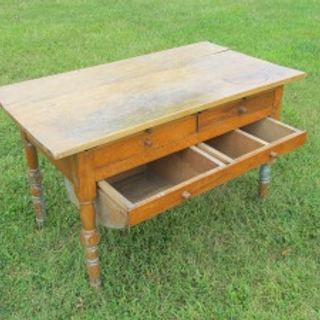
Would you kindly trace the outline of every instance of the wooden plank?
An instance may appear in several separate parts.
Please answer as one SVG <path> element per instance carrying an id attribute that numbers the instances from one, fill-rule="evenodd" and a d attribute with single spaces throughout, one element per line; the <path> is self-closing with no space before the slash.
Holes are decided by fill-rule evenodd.
<path id="1" fill-rule="evenodd" d="M 174 57 L 173 65 L 169 63 L 163 68 L 157 67 L 160 62 L 146 63 L 150 58 L 142 58 L 124 63 L 96 67 L 89 75 L 82 71 L 46 78 L 32 84 L 26 83 L 0 88 L 0 100 L 8 114 L 57 159 L 125 137 L 154 126 L 158 125 L 265 90 L 274 88 L 304 76 L 303 72 L 282 67 L 232 51 L 215 51 L 216 46 L 207 43 L 172 50 L 170 54 Z M 143 73 L 133 66 L 138 60 L 143 66 Z M 167 53 L 159 53 L 158 61 L 163 61 Z M 123 76 L 117 76 L 132 66 L 132 73 L 125 72 Z M 68 89 L 63 86 L 68 82 L 72 83 Z M 105 77 L 110 79 L 106 81 L 98 80 Z M 182 51 L 185 58 L 179 58 Z M 78 82 L 78 89 L 73 89 Z"/>
<path id="2" fill-rule="evenodd" d="M 205 56 L 228 50 L 228 48 L 216 45 L 206 41 L 152 53 L 105 64 L 44 77 L 5 86 L 0 89 L 0 100 L 4 106 L 19 103 L 39 102 L 60 98 L 77 95 L 86 91 L 111 84 L 134 80 L 136 78 L 145 76 L 151 73 L 180 68 L 186 64 L 192 63 L 193 61 Z"/>

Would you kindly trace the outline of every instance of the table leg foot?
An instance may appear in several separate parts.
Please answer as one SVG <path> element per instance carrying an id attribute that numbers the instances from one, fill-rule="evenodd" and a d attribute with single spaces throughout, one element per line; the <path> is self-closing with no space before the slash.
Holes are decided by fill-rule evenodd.
<path id="1" fill-rule="evenodd" d="M 269 164 L 264 164 L 260 167 L 259 178 L 259 182 L 258 195 L 261 200 L 264 200 L 267 195 L 270 182 L 271 170 L 271 165 Z"/>

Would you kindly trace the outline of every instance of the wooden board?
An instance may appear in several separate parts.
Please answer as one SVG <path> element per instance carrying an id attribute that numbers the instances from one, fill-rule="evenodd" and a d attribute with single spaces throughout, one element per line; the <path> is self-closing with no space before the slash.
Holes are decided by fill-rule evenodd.
<path id="1" fill-rule="evenodd" d="M 122 61 L 2 87 L 0 91 L 0 102 L 7 113 L 56 160 L 130 135 L 145 129 L 252 94 L 279 86 L 304 76 L 303 72 L 282 67 L 206 42 L 186 46 Z"/>

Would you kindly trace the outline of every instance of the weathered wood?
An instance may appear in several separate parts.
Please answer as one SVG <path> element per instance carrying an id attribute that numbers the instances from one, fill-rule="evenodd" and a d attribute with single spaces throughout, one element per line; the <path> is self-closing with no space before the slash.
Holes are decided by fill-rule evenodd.
<path id="1" fill-rule="evenodd" d="M 239 110 L 233 107 L 237 106 L 240 100 L 224 105 L 229 111 L 227 112 L 222 111 L 220 107 L 215 110 L 209 110 L 199 114 L 197 127 L 199 132 L 194 132 L 195 119 L 194 116 L 189 116 L 152 129 L 150 134 L 156 139 L 149 139 L 158 141 L 150 147 L 142 147 L 144 141 L 147 139 L 148 133 L 144 132 L 138 134 L 127 138 L 121 139 L 114 143 L 104 145 L 98 148 L 94 149 L 96 170 L 96 181 L 112 176 L 140 165 L 199 143 L 205 140 L 222 134 L 239 127 L 260 119 L 267 117 L 271 114 L 274 92 L 270 91 L 253 97 L 250 96 L 245 99 L 248 107 L 248 113 L 244 115 L 234 114 L 235 120 L 230 115 L 230 110 Z M 225 113 L 224 121 L 219 120 L 218 115 L 222 116 Z M 210 120 L 205 120 L 207 115 Z M 170 143 L 165 142 L 167 138 Z M 173 137 L 170 136 L 173 131 Z M 176 129 L 178 133 L 174 133 Z"/>
<path id="2" fill-rule="evenodd" d="M 305 76 L 303 72 L 282 67 L 241 54 L 207 42 L 196 44 L 108 64 L 2 87 L 0 91 L 0 102 L 5 110 L 20 127 L 23 132 L 31 185 L 37 217 L 41 220 L 45 216 L 41 185 L 42 177 L 38 168 L 36 147 L 56 166 L 71 183 L 75 202 L 79 205 L 82 228 L 80 236 L 85 251 L 88 274 L 92 286 L 99 286 L 101 282 L 98 249 L 100 237 L 96 229 L 96 220 L 109 228 L 123 228 L 139 223 L 262 164 L 260 176 L 260 196 L 265 196 L 267 188 L 266 168 L 276 156 L 286 153 L 303 144 L 307 134 L 267 117 L 279 118 L 284 84 Z"/>
<path id="3" fill-rule="evenodd" d="M 108 85 L 116 83 L 120 84 L 124 82 L 131 81 L 141 77 L 147 76 L 151 73 L 162 72 L 167 70 L 178 69 L 188 64 L 197 62 L 202 58 L 208 55 L 213 55 L 228 50 L 228 48 L 217 45 L 207 42 L 199 42 L 199 43 L 178 47 L 171 49 L 152 53 L 114 62 L 82 69 L 44 77 L 38 79 L 30 80 L 2 87 L 1 92 L 2 93 L 0 101 L 4 104 L 16 104 L 22 101 L 29 102 L 31 101 L 38 102 L 54 99 L 62 97 L 77 96 L 78 94 Z"/>
<path id="4" fill-rule="evenodd" d="M 81 242 L 85 248 L 86 262 L 87 269 L 91 286 L 96 287 L 100 286 L 101 282 L 100 275 L 100 266 L 98 252 L 98 245 L 100 240 L 100 236 L 95 227 L 96 221 L 96 217 L 94 203 L 96 196 L 96 183 L 94 177 L 94 171 L 93 156 L 92 152 L 83 152 L 78 154 L 77 159 L 78 157 L 77 178 L 75 186 L 74 184 L 76 194 L 80 207 L 80 217 L 82 224 L 82 230 L 80 234 Z"/>
<path id="5" fill-rule="evenodd" d="M 97 199 L 96 205 L 97 209 L 97 222 L 102 225 L 108 228 L 119 229 L 123 229 L 128 227 L 128 216 L 127 209 L 119 206 L 119 202 L 115 201 L 113 197 L 109 194 L 99 189 L 98 194 L 99 195 Z"/>
<path id="6" fill-rule="evenodd" d="M 284 89 L 284 86 L 281 86 L 275 89 L 275 97 L 273 106 L 273 110 L 271 116 L 273 118 L 277 120 L 281 119 L 280 118 L 281 106 Z"/>
<path id="7" fill-rule="evenodd" d="M 32 143 L 37 149 L 39 151 L 57 168 L 70 182 L 75 183 L 77 178 L 76 172 L 77 170 L 77 155 L 74 155 L 63 158 L 58 160 L 54 159 L 50 153 L 41 145 L 36 141 L 32 139 L 32 138 L 29 134 L 24 132 L 24 134 L 28 141 L 31 141 Z"/>
<path id="8" fill-rule="evenodd" d="M 26 157 L 28 168 L 28 176 L 33 204 L 36 217 L 36 222 L 38 227 L 42 227 L 46 217 L 46 211 L 43 193 L 43 189 L 42 185 L 43 177 L 41 172 L 39 168 L 37 151 L 34 145 L 27 139 L 26 135 L 22 132 L 21 134 L 24 145 Z"/>
<path id="9" fill-rule="evenodd" d="M 110 144 L 94 149 L 94 157 L 95 167 L 98 168 L 138 155 L 145 158 L 145 153 L 153 153 L 155 149 L 168 145 L 183 139 L 187 136 L 196 133 L 196 116 L 188 116 L 181 119 L 141 132 L 137 134 Z"/>
<path id="10" fill-rule="evenodd" d="M 136 167 L 164 156 L 178 151 L 199 143 L 199 135 L 196 133 L 187 135 L 187 136 L 170 144 L 166 144 L 160 147 L 152 149 L 153 150 L 146 149 L 146 151 L 120 161 L 114 162 L 103 167 L 95 169 L 95 178 L 97 182 L 105 178 L 110 177 L 122 172 Z"/>
<path id="11" fill-rule="evenodd" d="M 59 75 L 0 88 L 0 102 L 11 117 L 38 142 L 47 148 L 53 158 L 58 159 L 131 135 L 146 129 L 256 93 L 278 87 L 286 83 L 304 76 L 303 72 L 282 67 L 229 50 L 222 49 L 208 43 L 201 44 L 170 50 L 173 62 L 164 62 L 168 56 L 167 52 L 159 53 L 154 60 L 154 55 L 141 57 L 137 60 L 100 66 L 92 69 Z M 138 62 L 142 65 L 141 69 L 134 64 Z"/>
<path id="12" fill-rule="evenodd" d="M 257 120 L 268 116 L 272 113 L 275 93 L 274 90 L 273 90 L 236 100 L 226 104 L 205 111 L 200 113 L 198 119 L 198 131 L 208 130 L 213 133 L 217 128 L 221 131 L 227 132 L 237 127 L 242 126 Z"/>

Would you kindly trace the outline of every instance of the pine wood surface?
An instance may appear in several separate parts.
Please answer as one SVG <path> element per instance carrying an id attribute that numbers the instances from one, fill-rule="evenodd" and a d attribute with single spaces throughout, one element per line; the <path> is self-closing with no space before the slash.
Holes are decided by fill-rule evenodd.
<path id="1" fill-rule="evenodd" d="M 56 160 L 139 132 L 146 129 L 256 93 L 278 87 L 286 83 L 304 76 L 303 72 L 279 66 L 206 42 L 199 43 L 112 63 L 6 86 L 0 88 L 0 102 L 5 110 L 20 126 L 25 131 Z"/>

